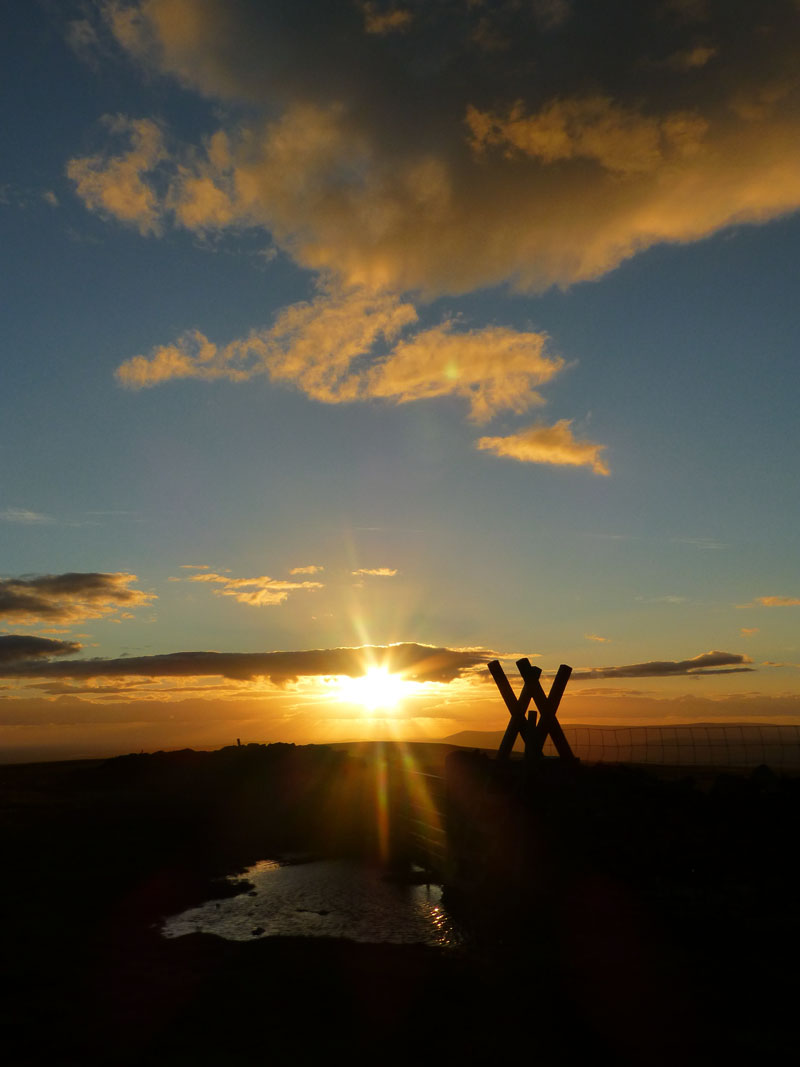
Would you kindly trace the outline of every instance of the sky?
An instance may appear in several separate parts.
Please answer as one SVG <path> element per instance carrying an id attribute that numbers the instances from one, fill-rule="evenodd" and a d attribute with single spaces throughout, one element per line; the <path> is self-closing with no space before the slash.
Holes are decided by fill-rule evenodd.
<path id="1" fill-rule="evenodd" d="M 639 4 L 577 0 L 306 0 L 269 4 L 237 0 L 34 0 L 5 6 L 2 57 L 0 500 L 0 760 L 71 757 L 250 741 L 322 742 L 363 737 L 441 738 L 465 729 L 502 730 L 508 717 L 485 665 L 499 657 L 518 691 L 517 657 L 542 667 L 545 688 L 560 662 L 574 667 L 559 714 L 563 723 L 800 722 L 798 399 L 800 200 L 800 5 L 794 0 L 644 0 Z"/>

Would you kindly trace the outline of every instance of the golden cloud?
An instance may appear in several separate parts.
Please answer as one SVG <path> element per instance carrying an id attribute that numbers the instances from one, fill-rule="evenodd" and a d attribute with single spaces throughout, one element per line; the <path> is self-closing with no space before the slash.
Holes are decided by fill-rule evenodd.
<path id="1" fill-rule="evenodd" d="M 692 20 L 656 0 L 642 3 L 621 34 L 610 14 L 588 17 L 564 3 L 461 5 L 328 4 L 298 0 L 277 20 L 248 0 L 143 0 L 106 5 L 107 23 L 118 45 L 146 69 L 157 71 L 208 97 L 247 104 L 252 118 L 213 130 L 201 145 L 183 146 L 166 161 L 158 126 L 148 119 L 113 119 L 112 128 L 131 137 L 127 151 L 72 160 L 69 172 L 87 206 L 150 232 L 167 223 L 202 231 L 247 226 L 264 228 L 305 267 L 333 274 L 348 284 L 432 293 L 461 292 L 506 281 L 531 291 L 597 277 L 643 249 L 663 241 L 692 242 L 733 224 L 762 221 L 800 208 L 800 80 L 796 77 L 800 32 L 792 5 L 768 0 L 747 12 L 721 5 Z"/>
<path id="2" fill-rule="evenodd" d="M 371 368 L 367 377 L 366 390 L 369 396 L 385 398 L 400 403 L 449 395 L 461 396 L 469 402 L 471 418 L 483 421 L 502 411 L 522 412 L 544 402 L 532 386 L 546 383 L 563 369 L 563 360 L 545 355 L 546 335 L 495 327 L 465 332 L 452 332 L 452 324 L 447 323 L 418 334 L 410 340 L 399 342 L 388 358 Z"/>
<path id="3" fill-rule="evenodd" d="M 764 606 L 774 607 L 775 606 L 800 606 L 800 597 L 786 596 L 774 596 L 765 596 L 756 598 L 756 602 Z"/>
<path id="4" fill-rule="evenodd" d="M 268 576 L 261 576 L 250 578 L 235 578 L 210 572 L 191 576 L 187 581 L 218 584 L 222 587 L 214 590 L 217 595 L 232 597 L 240 603 L 256 607 L 272 606 L 284 603 L 292 593 L 301 590 L 316 590 L 324 587 L 322 583 L 310 581 L 297 582 L 275 579 Z"/>
<path id="5" fill-rule="evenodd" d="M 129 148 L 116 156 L 107 152 L 71 160 L 67 167 L 67 175 L 75 183 L 76 191 L 88 208 L 100 214 L 135 226 L 143 234 L 160 233 L 162 223 L 162 208 L 158 193 L 152 183 L 152 175 L 157 166 L 168 158 L 162 133 L 158 125 L 150 119 L 133 119 L 121 116 L 105 116 L 104 122 L 112 135 L 127 139 Z"/>
<path id="6" fill-rule="evenodd" d="M 360 568 L 351 572 L 353 576 L 369 576 L 392 577 L 397 575 L 398 571 L 395 569 L 384 567 L 378 568 Z"/>
<path id="7" fill-rule="evenodd" d="M 545 354 L 546 335 L 494 327 L 466 332 L 450 321 L 395 341 L 399 334 L 418 320 L 414 306 L 388 294 L 371 294 L 363 289 L 345 292 L 331 291 L 284 309 L 270 328 L 252 332 L 248 337 L 219 347 L 198 331 L 192 331 L 171 345 L 158 347 L 148 356 L 137 356 L 124 362 L 117 370 L 118 381 L 129 388 L 142 388 L 179 378 L 245 380 L 264 373 L 274 381 L 292 384 L 316 401 L 332 403 L 378 398 L 397 403 L 455 395 L 467 400 L 472 418 L 483 421 L 502 411 L 520 412 L 544 402 L 535 387 L 551 380 L 564 367 L 563 359 Z"/>
<path id="8" fill-rule="evenodd" d="M 521 462 L 579 466 L 589 466 L 596 474 L 607 475 L 611 472 L 600 455 L 605 446 L 574 439 L 571 428 L 571 420 L 564 419 L 551 426 L 535 425 L 514 435 L 479 438 L 477 445 L 478 449 L 490 451 L 499 456 L 515 459 Z"/>
<path id="9" fill-rule="evenodd" d="M 567 160 L 585 159 L 594 161 L 603 169 L 620 176 L 631 177 L 656 171 L 676 156 L 688 156 L 698 152 L 708 128 L 705 121 L 689 112 L 674 112 L 663 117 L 647 117 L 635 110 L 622 108 L 607 97 L 595 96 L 551 101 L 536 115 L 526 115 L 522 103 L 517 101 L 505 117 L 469 107 L 466 116 L 473 148 L 479 153 L 491 146 L 505 147 L 507 157 L 515 151 L 546 164 Z"/>
<path id="10" fill-rule="evenodd" d="M 177 143 L 154 118 L 106 118 L 111 143 L 101 151 L 71 160 L 66 171 L 88 209 L 154 235 L 173 227 L 204 235 L 259 230 L 325 286 L 319 298 L 285 309 L 269 327 L 219 346 L 198 330 L 120 365 L 118 379 L 133 389 L 181 378 L 245 380 L 262 373 L 326 404 L 380 398 L 393 404 L 444 396 L 462 396 L 479 422 L 502 412 L 522 413 L 542 400 L 536 389 L 560 371 L 562 362 L 544 354 L 545 335 L 495 326 L 469 331 L 450 321 L 420 329 L 416 307 L 402 293 L 427 298 L 501 284 L 532 293 L 599 277 L 659 242 L 694 242 L 733 225 L 763 222 L 800 209 L 800 30 L 795 5 L 769 0 L 751 6 L 644 0 L 621 26 L 614 12 L 583 10 L 565 0 L 431 5 L 428 1 L 332 3 L 299 0 L 276 11 L 254 0 L 110 0 L 102 6 L 106 34 L 143 70 L 170 78 L 227 109 L 196 143 Z M 588 466 L 597 474 L 609 473 L 598 444 L 574 441 L 568 419 L 505 437 L 482 437 L 477 447 L 523 461 Z"/>

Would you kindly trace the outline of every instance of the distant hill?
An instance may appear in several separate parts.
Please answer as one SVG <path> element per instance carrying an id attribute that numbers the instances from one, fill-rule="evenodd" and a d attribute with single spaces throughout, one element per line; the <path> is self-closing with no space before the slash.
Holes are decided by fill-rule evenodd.
<path id="1" fill-rule="evenodd" d="M 499 746 L 505 731 L 461 731 L 441 739 L 442 743 L 462 747 L 496 750 Z M 518 737 L 515 748 L 522 750 L 524 746 Z"/>

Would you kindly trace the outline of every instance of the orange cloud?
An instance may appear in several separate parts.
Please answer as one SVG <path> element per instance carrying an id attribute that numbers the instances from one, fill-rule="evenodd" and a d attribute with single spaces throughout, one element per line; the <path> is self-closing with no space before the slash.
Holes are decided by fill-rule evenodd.
<path id="1" fill-rule="evenodd" d="M 784 596 L 765 596 L 756 598 L 756 602 L 764 606 L 774 607 L 775 606 L 800 606 L 800 597 Z"/>
<path id="2" fill-rule="evenodd" d="M 301 566 L 290 569 L 289 573 L 291 576 L 302 575 L 312 575 L 320 572 L 324 570 L 323 566 L 315 565 L 309 565 L 307 566 Z"/>
<path id="3" fill-rule="evenodd" d="M 452 325 L 447 323 L 418 334 L 410 340 L 399 342 L 388 358 L 372 368 L 368 375 L 366 390 L 370 396 L 391 399 L 398 403 L 451 395 L 461 396 L 469 402 L 471 418 L 483 421 L 502 411 L 522 412 L 544 402 L 533 386 L 545 383 L 559 373 L 563 366 L 563 360 L 544 355 L 546 338 L 544 334 L 493 327 L 467 332 L 452 332 Z"/>
<path id="4" fill-rule="evenodd" d="M 299 582 L 272 579 L 269 575 L 250 578 L 234 578 L 210 572 L 191 576 L 187 581 L 220 584 L 221 588 L 213 590 L 218 595 L 232 597 L 241 603 L 256 607 L 277 605 L 285 602 L 291 594 L 299 590 L 314 590 L 323 588 L 322 583 L 309 581 Z"/>
<path id="5" fill-rule="evenodd" d="M 197 329 L 118 368 L 121 383 L 135 389 L 181 378 L 247 380 L 257 373 L 294 386 L 316 401 L 331 403 L 379 398 L 394 404 L 445 396 L 460 396 L 477 422 L 542 403 L 537 389 L 561 370 L 563 362 L 545 354 L 545 335 L 493 326 L 469 331 L 450 321 L 420 329 L 414 301 L 502 284 L 532 293 L 600 277 L 642 251 L 663 242 L 695 242 L 732 225 L 759 224 L 800 209 L 800 29 L 795 5 L 769 0 L 754 6 L 642 2 L 621 31 L 608 12 L 588 14 L 565 0 L 535 0 L 524 4 L 328 3 L 300 0 L 279 8 L 218 0 L 110 0 L 102 8 L 106 31 L 136 64 L 226 106 L 225 117 L 195 143 L 176 143 L 154 118 L 107 117 L 108 147 L 70 161 L 66 170 L 86 208 L 154 236 L 172 227 L 203 235 L 256 230 L 312 273 L 324 291 L 314 300 L 285 309 L 271 326 L 219 346 Z M 569 419 L 510 435 L 481 438 L 477 447 L 522 461 L 584 466 L 606 476 L 601 445 L 574 440 Z"/>
<path id="6" fill-rule="evenodd" d="M 252 332 L 248 338 L 217 346 L 198 331 L 189 332 L 172 345 L 158 347 L 150 356 L 136 356 L 124 362 L 117 370 L 118 381 L 130 388 L 148 387 L 178 378 L 246 380 L 260 373 L 298 388 L 315 400 L 330 404 L 379 398 L 398 403 L 455 395 L 467 400 L 472 418 L 483 421 L 502 411 L 521 412 L 544 401 L 535 387 L 550 381 L 565 366 L 562 359 L 546 354 L 546 335 L 497 327 L 468 331 L 458 330 L 451 321 L 398 340 L 398 334 L 417 323 L 414 305 L 387 294 L 377 295 L 361 290 L 321 292 L 313 301 L 297 303 L 281 311 L 271 328 Z"/>
<path id="7" fill-rule="evenodd" d="M 163 210 L 156 190 L 152 183 L 152 175 L 158 165 L 168 159 L 162 133 L 158 125 L 151 119 L 132 119 L 119 115 L 105 117 L 104 122 L 112 136 L 127 139 L 129 147 L 118 155 L 102 152 L 92 156 L 72 159 L 67 166 L 67 175 L 75 183 L 76 191 L 90 210 L 135 226 L 143 234 L 152 234 L 161 232 Z"/>
<path id="8" fill-rule="evenodd" d="M 600 455 L 605 446 L 575 439 L 571 429 L 571 420 L 562 419 L 553 426 L 535 425 L 519 433 L 503 437 L 483 437 L 478 440 L 477 447 L 482 450 L 488 450 L 499 456 L 515 459 L 521 462 L 579 466 L 589 466 L 596 474 L 609 475 L 610 471 Z"/>
<path id="9" fill-rule="evenodd" d="M 221 126 L 201 144 L 176 149 L 169 160 L 152 119 L 114 119 L 114 129 L 131 137 L 129 149 L 72 160 L 68 171 L 87 206 L 153 233 L 168 223 L 199 231 L 247 226 L 263 228 L 302 265 L 354 284 L 401 291 L 458 292 L 505 282 L 533 291 L 600 276 L 645 248 L 664 241 L 693 242 L 732 224 L 757 223 L 800 208 L 800 85 L 795 74 L 799 30 L 793 6 L 766 1 L 747 12 L 718 4 L 704 15 L 702 37 L 692 21 L 665 12 L 660 0 L 646 1 L 623 35 L 602 14 L 589 23 L 566 3 L 432 5 L 323 4 L 299 0 L 279 20 L 226 0 L 144 0 L 106 6 L 107 23 L 118 44 L 146 70 L 158 71 L 207 97 L 246 104 L 253 118 Z M 371 33 L 353 32 L 361 19 Z"/>
<path id="10" fill-rule="evenodd" d="M 396 576 L 398 572 L 397 569 L 382 567 L 380 568 L 360 568 L 351 572 L 353 576 L 372 576 L 391 577 Z"/>
<path id="11" fill-rule="evenodd" d="M 137 356 L 124 362 L 118 369 L 117 376 L 122 384 L 131 388 L 147 387 L 176 378 L 221 379 L 244 381 L 258 374 L 267 374 L 275 381 L 291 382 L 312 398 L 330 403 L 356 398 L 361 387 L 361 376 L 351 371 L 352 362 L 368 353 L 381 341 L 391 341 L 405 326 L 416 321 L 417 315 L 413 306 L 388 296 L 375 296 L 362 292 L 324 293 L 312 301 L 294 304 L 280 312 L 271 328 L 253 332 L 246 338 L 219 347 L 198 331 L 191 331 L 173 344 L 157 348 L 149 357 Z"/>
<path id="12" fill-rule="evenodd" d="M 526 114 L 522 102 L 517 102 L 505 116 L 468 107 L 466 121 L 472 135 L 471 144 L 479 154 L 492 145 L 515 151 L 546 164 L 569 160 L 584 159 L 593 161 L 610 173 L 628 177 L 655 172 L 675 156 L 690 156 L 699 150 L 707 130 L 707 122 L 689 112 L 672 112 L 663 117 L 647 117 L 636 110 L 621 107 L 605 96 L 551 100 L 538 114 Z"/>

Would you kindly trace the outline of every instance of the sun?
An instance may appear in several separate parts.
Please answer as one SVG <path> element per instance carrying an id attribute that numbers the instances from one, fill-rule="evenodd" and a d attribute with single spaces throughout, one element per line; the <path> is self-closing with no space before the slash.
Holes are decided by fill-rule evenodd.
<path id="1" fill-rule="evenodd" d="M 395 710 L 411 687 L 400 675 L 391 673 L 384 667 L 370 667 L 364 675 L 353 678 L 343 676 L 339 681 L 339 698 L 342 702 L 358 704 L 368 711 Z"/>

